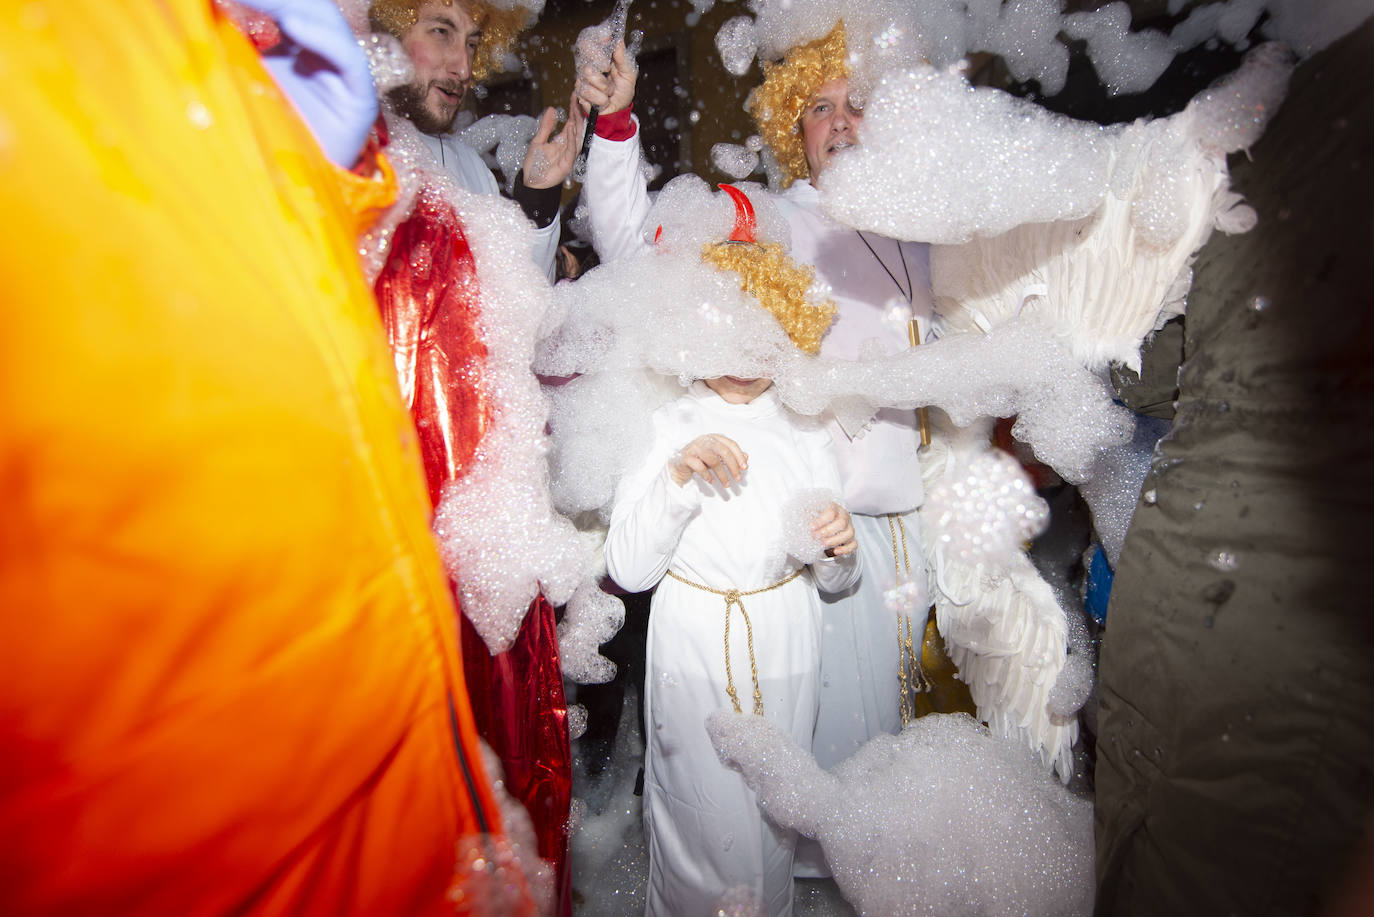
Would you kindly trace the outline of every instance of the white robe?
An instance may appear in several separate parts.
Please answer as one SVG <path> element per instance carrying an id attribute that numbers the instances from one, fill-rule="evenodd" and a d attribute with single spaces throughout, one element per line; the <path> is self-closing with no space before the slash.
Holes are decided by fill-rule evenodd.
<path id="1" fill-rule="evenodd" d="M 704 726 L 707 714 L 732 707 L 725 688 L 725 599 L 664 575 L 669 570 L 690 582 L 717 589 L 755 590 L 778 583 L 800 566 L 784 549 L 783 507 L 799 490 L 840 487 L 827 430 L 784 409 L 772 388 L 744 405 L 728 404 L 699 381 L 688 394 L 654 414 L 654 444 L 644 464 L 620 483 L 605 549 L 608 572 L 623 588 L 638 592 L 658 584 L 651 607 L 646 662 L 646 749 L 644 809 L 650 861 L 647 914 L 704 916 L 715 913 L 724 895 L 744 889 L 769 915 L 791 914 L 794 833 L 768 824 L 741 775 L 719 762 Z M 816 589 L 843 590 L 858 580 L 861 564 L 856 553 L 844 559 L 823 559 L 783 586 L 741 599 L 753 631 L 753 648 L 765 716 L 808 748 L 816 721 L 820 674 L 821 605 Z M 704 433 L 719 433 L 734 439 L 749 457 L 743 482 L 729 491 L 693 480 L 679 488 L 666 472 L 670 456 Z M 748 631 L 739 609 L 730 611 L 729 666 L 743 712 L 752 711 L 753 698 Z"/>
<path id="2" fill-rule="evenodd" d="M 883 408 L 864 431 L 846 431 L 831 418 L 830 425 L 839 463 L 845 505 L 852 514 L 866 573 L 858 586 L 839 595 L 825 597 L 821 708 L 812 751 L 822 768 L 839 763 L 876 735 L 900 731 L 897 616 L 885 602 L 885 593 L 909 573 L 918 590 L 911 604 L 913 629 L 920 635 L 929 603 L 917 510 L 923 499 L 915 412 Z M 908 347 L 906 320 L 913 315 L 925 326 L 932 313 L 928 245 L 894 240 L 842 227 L 820 211 L 818 191 L 803 180 L 774 198 L 791 229 L 791 258 L 816 269 L 818 278 L 830 286 L 839 314 L 821 343 L 822 356 L 853 360 L 873 351 L 889 353 Z M 584 189 L 595 246 L 603 260 L 609 261 L 643 251 L 650 202 L 642 175 L 637 137 L 622 141 L 593 138 Z M 894 544 L 887 514 L 897 514 L 906 530 L 905 553 L 899 536 Z M 904 291 L 912 291 L 909 307 Z"/>

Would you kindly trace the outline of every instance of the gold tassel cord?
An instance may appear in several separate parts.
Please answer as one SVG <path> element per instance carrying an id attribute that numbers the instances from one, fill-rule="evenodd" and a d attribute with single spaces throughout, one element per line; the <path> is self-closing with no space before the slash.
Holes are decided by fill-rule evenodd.
<path id="1" fill-rule="evenodd" d="M 769 586 L 747 591 L 735 589 L 721 590 L 693 582 L 669 570 L 667 576 L 690 587 L 721 596 L 725 603 L 724 645 L 726 681 L 726 691 L 736 713 L 743 713 L 734 684 L 730 662 L 730 627 L 731 609 L 737 607 L 744 620 L 746 631 L 748 652 L 753 686 L 753 713 L 761 717 L 764 711 L 755 655 L 751 623 L 741 598 L 777 589 L 797 578 L 803 572 L 800 567 L 787 577 Z"/>
<path id="2" fill-rule="evenodd" d="M 923 669 L 921 661 L 921 651 L 915 644 L 913 636 L 913 626 L 910 614 L 897 614 L 899 697 L 899 710 L 903 726 L 907 725 L 917 717 L 915 696 L 930 690 L 932 686 Z M 910 580 L 910 566 L 905 527 L 900 518 L 894 514 L 887 514 L 891 537 L 896 578 L 899 584 L 904 576 Z M 899 540 L 901 552 L 899 557 L 898 550 Z"/>

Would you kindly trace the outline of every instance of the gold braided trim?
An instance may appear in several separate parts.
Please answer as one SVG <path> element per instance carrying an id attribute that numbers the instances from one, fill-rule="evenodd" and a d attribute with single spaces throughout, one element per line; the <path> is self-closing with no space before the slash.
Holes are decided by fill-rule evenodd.
<path id="1" fill-rule="evenodd" d="M 904 727 L 917 716 L 915 695 L 931 690 L 932 684 L 924 672 L 921 661 L 921 654 L 914 642 L 912 621 L 910 614 L 897 614 L 897 634 L 899 653 L 899 703 L 901 720 Z M 900 517 L 894 514 L 887 514 L 891 536 L 896 578 L 899 583 L 905 574 L 910 579 L 910 566 L 905 527 Z M 899 531 L 900 532 L 900 558 L 898 554 Z"/>
<path id="2" fill-rule="evenodd" d="M 757 589 L 744 591 L 736 589 L 722 590 L 696 583 L 670 571 L 666 571 L 668 576 L 688 586 L 723 597 L 725 602 L 724 649 L 725 658 L 726 690 L 736 713 L 743 713 L 734 685 L 730 663 L 729 644 L 731 609 L 737 606 L 744 619 L 753 688 L 753 714 L 760 716 L 764 714 L 756 663 L 751 623 L 741 598 L 777 589 L 797 578 L 803 572 L 801 567 L 787 577 L 771 585 Z"/>

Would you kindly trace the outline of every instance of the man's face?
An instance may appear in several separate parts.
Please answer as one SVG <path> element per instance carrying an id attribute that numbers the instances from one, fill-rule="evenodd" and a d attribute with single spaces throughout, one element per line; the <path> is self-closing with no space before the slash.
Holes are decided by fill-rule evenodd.
<path id="1" fill-rule="evenodd" d="M 423 132 L 435 135 L 445 133 L 451 128 L 472 79 L 472 62 L 482 33 L 462 0 L 446 5 L 438 0 L 430 0 L 420 7 L 417 21 L 404 35 L 401 42 L 413 65 L 415 73 L 412 83 L 392 91 L 392 97 L 401 112 Z"/>
<path id="2" fill-rule="evenodd" d="M 822 85 L 809 99 L 801 117 L 801 126 L 804 148 L 811 179 L 815 180 L 829 163 L 832 156 L 858 144 L 857 129 L 863 118 L 863 111 L 851 105 L 848 97 L 849 81 L 842 77 Z"/>

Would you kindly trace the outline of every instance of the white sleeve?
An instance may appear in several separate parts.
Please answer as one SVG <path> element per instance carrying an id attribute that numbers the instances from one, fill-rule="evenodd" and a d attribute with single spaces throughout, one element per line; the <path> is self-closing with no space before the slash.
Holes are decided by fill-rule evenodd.
<path id="1" fill-rule="evenodd" d="M 684 444 L 670 442 L 668 428 L 672 426 L 655 417 L 656 441 L 641 469 L 623 478 L 617 491 L 604 552 L 608 572 L 616 583 L 629 592 L 641 592 L 653 586 L 664 576 L 684 530 L 700 509 L 703 492 L 691 482 L 681 488 L 670 477 L 667 466 L 669 456 Z"/>
<path id="2" fill-rule="evenodd" d="M 811 430 L 804 436 L 813 476 L 813 486 L 831 491 L 838 496 L 842 494 L 839 472 L 832 438 L 828 429 Z M 856 550 L 845 557 L 824 557 L 810 565 L 818 590 L 827 593 L 838 593 L 858 583 L 862 571 L 861 552 Z"/>
<path id="3" fill-rule="evenodd" d="M 631 115 L 637 131 L 632 138 L 618 142 L 594 135 L 588 157 L 583 195 L 587 203 L 593 244 L 601 260 L 609 262 L 637 254 L 650 247 L 643 234 L 650 207 L 646 180 L 642 167 L 637 116 Z"/>

